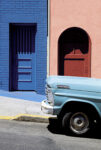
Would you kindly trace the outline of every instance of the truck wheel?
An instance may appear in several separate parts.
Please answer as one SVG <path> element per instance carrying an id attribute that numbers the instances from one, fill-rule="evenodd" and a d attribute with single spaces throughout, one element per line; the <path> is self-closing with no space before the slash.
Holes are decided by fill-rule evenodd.
<path id="1" fill-rule="evenodd" d="M 86 113 L 82 112 L 76 112 L 72 113 L 66 113 L 63 118 L 62 123 L 63 126 L 66 132 L 69 131 L 76 135 L 83 135 L 87 133 L 89 131 L 90 127 L 90 122 L 88 117 Z"/>

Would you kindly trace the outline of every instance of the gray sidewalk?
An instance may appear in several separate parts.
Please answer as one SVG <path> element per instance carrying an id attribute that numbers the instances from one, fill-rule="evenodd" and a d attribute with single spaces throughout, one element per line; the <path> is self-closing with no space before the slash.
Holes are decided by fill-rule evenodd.
<path id="1" fill-rule="evenodd" d="M 30 101 L 19 99 L 13 98 L 2 96 L 0 96 L 0 119 L 9 119 L 14 120 L 12 119 L 19 120 L 33 121 L 42 122 L 48 122 L 48 120 L 50 117 L 54 117 L 55 116 L 44 114 L 41 110 L 41 102 Z"/>

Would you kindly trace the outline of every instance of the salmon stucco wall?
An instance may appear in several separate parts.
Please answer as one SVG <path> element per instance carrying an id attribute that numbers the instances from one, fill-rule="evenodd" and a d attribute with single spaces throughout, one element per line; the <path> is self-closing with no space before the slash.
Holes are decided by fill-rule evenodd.
<path id="1" fill-rule="evenodd" d="M 91 77 L 101 78 L 101 0 L 96 0 L 98 1 L 92 0 L 77 0 L 79 1 L 73 0 L 51 0 L 50 3 L 50 67 L 49 69 L 50 75 L 57 75 L 58 73 L 58 41 L 59 37 L 63 31 L 71 27 L 79 27 L 86 31 L 88 34 L 91 40 Z"/>

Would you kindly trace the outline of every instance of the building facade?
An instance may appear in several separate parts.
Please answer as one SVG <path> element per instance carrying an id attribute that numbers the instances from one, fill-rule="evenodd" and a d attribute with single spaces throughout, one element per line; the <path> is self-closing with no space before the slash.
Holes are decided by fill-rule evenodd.
<path id="1" fill-rule="evenodd" d="M 43 94 L 44 92 L 45 81 L 47 72 L 47 0 L 12 0 L 1 0 L 0 3 L 0 90 L 17 91 L 21 90 L 22 91 L 35 91 L 38 93 Z"/>
<path id="2" fill-rule="evenodd" d="M 101 14 L 101 2 L 100 0 L 94 1 L 96 0 L 77 0 L 79 1 L 71 0 L 53 0 L 51 1 L 50 2 L 50 25 L 49 29 L 50 31 L 50 44 L 49 65 L 49 75 L 69 75 L 86 77 L 90 77 L 101 78 L 101 49 L 100 51 L 101 43 L 101 18 L 100 20 Z"/>
<path id="3" fill-rule="evenodd" d="M 36 91 L 37 93 L 44 94 L 45 81 L 48 73 L 48 75 L 70 75 L 75 76 L 90 77 L 101 78 L 101 61 L 100 57 L 101 53 L 100 51 L 101 43 L 101 29 L 100 31 L 101 21 L 100 17 L 101 15 L 101 4 L 100 0 L 94 1 L 96 0 L 77 0 L 79 1 L 71 0 L 12 0 L 1 0 L 0 3 L 0 90 L 15 91 Z M 47 34 L 49 39 L 47 45 Z M 48 24 L 48 30 L 47 27 L 47 22 Z M 48 36 L 47 32 L 50 34 Z M 46 52 L 48 48 L 48 53 Z"/>

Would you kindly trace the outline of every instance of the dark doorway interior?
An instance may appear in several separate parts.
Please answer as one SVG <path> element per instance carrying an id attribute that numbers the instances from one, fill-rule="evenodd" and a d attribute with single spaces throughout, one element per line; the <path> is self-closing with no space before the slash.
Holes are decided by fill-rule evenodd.
<path id="1" fill-rule="evenodd" d="M 90 49 L 90 42 L 88 34 L 82 29 L 80 28 L 74 27 L 66 30 L 60 35 L 58 43 L 58 74 L 60 75 L 73 76 L 90 77 L 90 69 L 91 71 L 90 64 L 90 58 L 91 54 Z"/>

